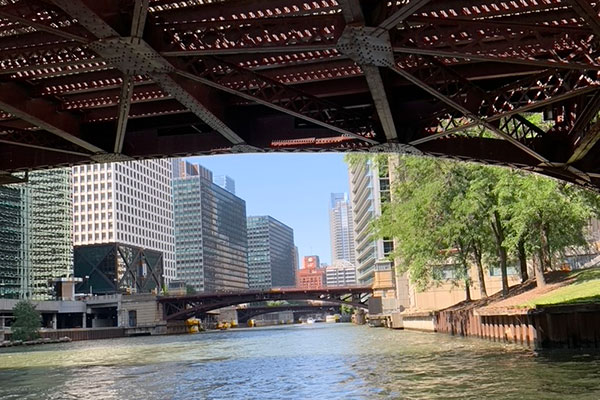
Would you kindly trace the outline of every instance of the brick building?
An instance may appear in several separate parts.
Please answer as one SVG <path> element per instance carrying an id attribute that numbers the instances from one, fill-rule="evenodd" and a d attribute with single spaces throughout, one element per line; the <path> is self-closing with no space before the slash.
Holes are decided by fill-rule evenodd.
<path id="1" fill-rule="evenodd" d="M 325 269 L 320 267 L 319 256 L 307 256 L 303 258 L 303 268 L 297 271 L 296 285 L 298 288 L 311 289 L 318 289 L 326 286 L 326 280 Z"/>

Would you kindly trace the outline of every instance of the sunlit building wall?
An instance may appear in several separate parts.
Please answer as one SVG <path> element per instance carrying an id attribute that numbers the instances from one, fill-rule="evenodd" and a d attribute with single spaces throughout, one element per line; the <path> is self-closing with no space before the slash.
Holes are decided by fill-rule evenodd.
<path id="1" fill-rule="evenodd" d="M 173 198 L 171 185 L 173 174 L 171 160 L 144 160 L 126 162 L 85 165 L 73 167 L 73 210 L 74 242 L 75 246 L 112 243 L 120 243 L 163 253 L 165 283 L 175 278 L 175 243 L 173 223 Z"/>
<path id="2" fill-rule="evenodd" d="M 73 273 L 72 215 L 71 190 L 71 169 L 53 169 L 28 173 L 27 183 L 17 184 L 0 188 L 0 297 L 46 300 L 52 298 L 50 279 L 66 277 Z"/>
<path id="3" fill-rule="evenodd" d="M 352 214 L 352 208 L 349 200 L 347 194 L 343 193 L 332 193 L 329 210 L 331 250 L 331 256 L 332 262 L 339 260 L 344 260 L 354 264 L 356 263 Z"/>
<path id="4" fill-rule="evenodd" d="M 325 268 L 326 274 L 326 283 L 328 287 L 340 287 L 351 286 L 356 285 L 357 281 L 356 272 L 356 268 L 353 264 L 348 261 L 344 260 L 336 260 L 332 265 Z"/>
<path id="5" fill-rule="evenodd" d="M 376 261 L 382 259 L 393 250 L 393 241 L 373 238 L 370 226 L 371 222 L 381 215 L 382 204 L 390 199 L 390 191 L 389 174 L 386 159 L 382 158 L 380 163 L 366 157 L 351 162 L 349 166 L 350 196 L 352 211 L 357 278 L 359 284 L 369 284 L 373 281 Z"/>

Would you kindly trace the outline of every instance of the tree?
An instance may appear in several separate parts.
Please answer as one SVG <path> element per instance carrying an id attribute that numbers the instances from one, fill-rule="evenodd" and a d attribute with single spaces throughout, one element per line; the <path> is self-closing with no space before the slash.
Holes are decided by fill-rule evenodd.
<path id="1" fill-rule="evenodd" d="M 13 309 L 14 321 L 11 327 L 13 340 L 21 340 L 25 341 L 39 338 L 38 330 L 41 328 L 41 318 L 40 314 L 32 303 L 25 300 L 17 302 Z"/>
<path id="2" fill-rule="evenodd" d="M 454 282 L 464 282 L 466 299 L 470 298 L 469 263 L 476 265 L 481 297 L 486 297 L 484 264 L 497 264 L 501 272 L 503 296 L 508 294 L 508 263 L 512 260 L 520 262 L 522 281 L 527 280 L 527 254 L 536 255 L 540 260 L 536 278 L 539 286 L 545 285 L 543 271 L 551 268 L 553 259 L 564 255 L 565 249 L 585 244 L 586 227 L 591 217 L 598 213 L 600 199 L 597 195 L 575 186 L 537 175 L 502 168 L 406 156 L 401 158 L 392 189 L 392 200 L 383 209 L 382 215 L 374 225 L 375 234 L 380 237 L 394 237 L 397 243 L 393 256 L 399 258 L 398 268 L 409 272 L 410 280 L 422 289 L 440 278 L 439 266 L 455 265 Z M 353 163 L 365 161 L 363 157 L 351 159 Z"/>
<path id="3" fill-rule="evenodd" d="M 468 257 L 472 247 L 469 232 L 468 220 L 455 217 L 458 205 L 454 203 L 464 190 L 467 179 L 460 179 L 460 173 L 456 168 L 457 164 L 422 158 L 404 157 L 397 172 L 398 178 L 393 190 L 393 199 L 383 210 L 382 215 L 375 225 L 375 233 L 381 237 L 395 237 L 397 245 L 393 254 L 401 259 L 398 268 L 409 273 L 410 280 L 420 288 L 425 288 L 432 282 L 442 279 L 441 269 L 453 267 L 452 279 L 455 283 L 462 282 L 465 286 L 465 298 L 470 300 L 470 283 Z"/>
<path id="4" fill-rule="evenodd" d="M 528 247 L 531 253 L 537 255 L 538 262 L 534 263 L 537 286 L 545 286 L 544 271 L 552 269 L 552 260 L 558 255 L 562 255 L 566 249 L 572 246 L 586 246 L 585 232 L 590 218 L 598 213 L 598 197 L 577 187 L 556 180 L 533 175 L 514 174 L 516 178 L 511 183 L 518 192 L 514 199 L 503 208 L 509 208 L 513 216 L 510 220 L 512 236 L 508 238 L 508 242 L 518 245 L 519 241 L 523 241 L 523 247 Z"/>

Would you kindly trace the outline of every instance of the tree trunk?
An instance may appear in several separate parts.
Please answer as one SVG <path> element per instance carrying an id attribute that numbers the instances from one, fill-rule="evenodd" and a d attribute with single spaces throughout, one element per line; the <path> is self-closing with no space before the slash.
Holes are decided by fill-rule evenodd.
<path id="1" fill-rule="evenodd" d="M 504 229 L 498 212 L 494 210 L 493 217 L 492 226 L 496 242 L 497 253 L 499 258 L 502 278 L 502 296 L 508 295 L 508 291 L 509 287 L 508 285 L 507 268 L 507 252 L 505 246 L 503 245 L 504 239 Z"/>
<path id="2" fill-rule="evenodd" d="M 546 286 L 546 283 L 545 278 L 543 274 L 543 256 L 541 248 L 538 252 L 539 262 L 534 262 L 534 269 L 537 287 L 540 288 Z"/>
<path id="3" fill-rule="evenodd" d="M 521 282 L 525 282 L 529 279 L 528 275 L 527 264 L 526 252 L 525 248 L 524 239 L 519 239 L 517 247 L 520 266 Z"/>
<path id="4" fill-rule="evenodd" d="M 548 228 L 546 224 L 542 224 L 540 227 L 540 236 L 541 248 L 543 259 L 543 267 L 545 271 L 551 270 L 552 266 L 551 256 L 549 243 L 548 236 Z"/>
<path id="5" fill-rule="evenodd" d="M 484 271 L 482 263 L 482 255 L 480 250 L 477 245 L 473 245 L 473 251 L 476 264 L 478 272 L 478 276 L 480 291 L 481 298 L 486 298 L 488 297 L 486 289 Z"/>

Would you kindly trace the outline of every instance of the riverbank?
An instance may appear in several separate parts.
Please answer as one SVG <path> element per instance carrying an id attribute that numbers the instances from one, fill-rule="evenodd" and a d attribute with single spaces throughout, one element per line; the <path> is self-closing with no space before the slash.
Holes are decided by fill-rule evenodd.
<path id="1" fill-rule="evenodd" d="M 520 344 L 533 348 L 600 348 L 600 267 L 570 272 L 555 271 L 547 274 L 548 285 L 538 289 L 533 280 L 511 287 L 508 296 L 504 297 L 499 293 L 477 301 L 463 302 L 442 310 L 427 312 L 407 312 L 403 314 L 403 324 L 405 329 L 427 330 L 455 335 L 476 337 L 488 340 Z"/>

